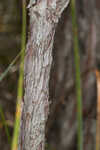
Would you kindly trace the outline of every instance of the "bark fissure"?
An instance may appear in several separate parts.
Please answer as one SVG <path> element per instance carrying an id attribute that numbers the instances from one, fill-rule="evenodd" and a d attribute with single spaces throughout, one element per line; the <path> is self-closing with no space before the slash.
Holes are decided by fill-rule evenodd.
<path id="1" fill-rule="evenodd" d="M 39 0 L 36 5 L 33 6 L 29 8 L 30 22 L 30 33 L 27 45 L 27 50 L 26 48 L 27 54 L 25 60 L 25 93 L 23 107 L 22 113 L 21 124 L 19 143 L 19 150 L 44 150 L 45 144 L 45 125 L 48 117 L 49 111 L 49 100 L 48 102 L 49 94 L 49 82 L 50 70 L 52 62 L 52 50 L 56 25 L 61 14 L 64 9 L 68 4 L 69 0 Z"/>

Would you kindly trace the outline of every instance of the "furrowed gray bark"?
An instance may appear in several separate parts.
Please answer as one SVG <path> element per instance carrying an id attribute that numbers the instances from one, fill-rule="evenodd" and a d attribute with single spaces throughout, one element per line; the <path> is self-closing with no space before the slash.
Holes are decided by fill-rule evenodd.
<path id="1" fill-rule="evenodd" d="M 49 95 L 49 81 L 50 71 L 52 60 L 52 50 L 54 38 L 55 29 L 62 12 L 67 6 L 69 2 L 69 0 L 38 0 L 33 2 L 32 4 L 32 0 L 28 6 L 30 19 L 30 24 L 28 41 L 26 50 L 25 67 L 25 93 L 22 111 L 21 122 L 20 134 L 19 141 L 19 150 L 44 150 L 45 148 L 45 127 L 49 112 L 49 103 L 48 99 Z"/>

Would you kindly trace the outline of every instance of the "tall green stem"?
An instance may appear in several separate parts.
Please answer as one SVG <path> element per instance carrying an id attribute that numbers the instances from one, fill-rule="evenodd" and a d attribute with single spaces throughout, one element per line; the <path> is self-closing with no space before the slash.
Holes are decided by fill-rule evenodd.
<path id="1" fill-rule="evenodd" d="M 81 84 L 80 69 L 80 59 L 79 50 L 78 35 L 78 30 L 76 18 L 76 13 L 75 0 L 71 0 L 71 8 L 72 22 L 73 34 L 74 40 L 73 38 L 74 50 L 74 54 L 75 66 L 75 70 L 76 82 L 75 80 L 76 84 L 76 89 L 77 105 L 77 117 L 78 131 L 77 129 L 78 137 L 78 150 L 83 150 L 83 127 L 82 112 L 82 95 Z"/>
<path id="2" fill-rule="evenodd" d="M 25 54 L 26 38 L 26 4 L 25 0 L 23 0 L 22 3 L 22 37 L 21 52 L 22 50 L 21 57 L 20 70 L 18 84 L 18 89 L 17 100 L 16 113 L 15 120 L 14 131 L 12 143 L 12 150 L 17 150 L 18 141 L 19 131 L 20 125 L 21 109 L 21 101 L 23 97 L 23 89 L 24 73 L 24 58 Z"/>

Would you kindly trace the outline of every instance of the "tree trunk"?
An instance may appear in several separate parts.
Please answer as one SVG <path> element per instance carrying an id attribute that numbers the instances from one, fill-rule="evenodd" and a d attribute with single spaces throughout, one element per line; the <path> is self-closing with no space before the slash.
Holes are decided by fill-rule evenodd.
<path id="1" fill-rule="evenodd" d="M 53 42 L 56 25 L 58 22 L 60 16 L 63 11 L 67 6 L 69 2 L 69 0 L 38 0 L 33 2 L 31 0 L 29 6 L 28 4 L 30 19 L 30 26 L 29 30 L 30 30 L 26 51 L 25 66 L 25 93 L 23 105 L 21 121 L 21 125 L 19 141 L 19 150 L 44 150 L 45 144 L 45 127 L 49 112 L 49 103 L 48 99 L 49 95 L 49 83 L 50 71 L 52 60 L 52 52 Z"/>

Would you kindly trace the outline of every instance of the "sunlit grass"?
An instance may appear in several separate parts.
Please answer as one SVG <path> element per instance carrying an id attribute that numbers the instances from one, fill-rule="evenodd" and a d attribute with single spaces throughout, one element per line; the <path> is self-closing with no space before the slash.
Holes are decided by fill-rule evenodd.
<path id="1" fill-rule="evenodd" d="M 17 100 L 16 112 L 15 117 L 15 121 L 14 130 L 12 142 L 12 148 L 10 149 L 15 150 L 17 150 L 18 146 L 18 139 L 20 126 L 21 112 L 21 102 L 23 98 L 23 90 L 24 74 L 24 58 L 25 54 L 26 40 L 26 5 L 25 0 L 23 0 L 22 3 L 22 20 L 23 18 L 22 23 L 22 36 L 21 41 L 22 39 L 21 50 L 22 48 L 21 52 L 22 50 L 21 57 L 20 69 L 19 76 L 18 85 Z"/>

